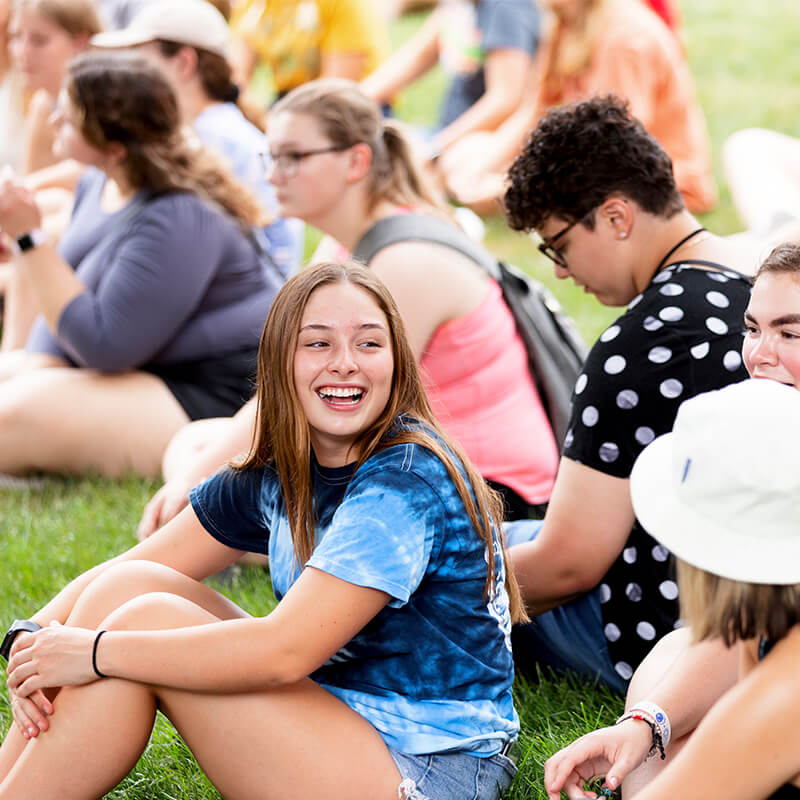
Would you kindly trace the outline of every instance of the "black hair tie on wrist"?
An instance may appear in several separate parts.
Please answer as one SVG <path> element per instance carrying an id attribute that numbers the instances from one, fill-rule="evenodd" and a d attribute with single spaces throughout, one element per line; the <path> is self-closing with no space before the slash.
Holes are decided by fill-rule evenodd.
<path id="1" fill-rule="evenodd" d="M 92 666 L 95 673 L 99 678 L 107 678 L 108 676 L 104 674 L 98 669 L 97 662 L 97 652 L 100 639 L 107 631 L 105 630 L 99 630 L 95 638 L 92 653 Z"/>

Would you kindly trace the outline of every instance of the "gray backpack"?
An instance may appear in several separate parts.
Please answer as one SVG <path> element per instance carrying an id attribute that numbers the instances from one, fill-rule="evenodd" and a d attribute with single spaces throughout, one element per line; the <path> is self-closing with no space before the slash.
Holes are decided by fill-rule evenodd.
<path id="1" fill-rule="evenodd" d="M 455 225 L 439 218 L 420 214 L 404 214 L 378 220 L 362 237 L 353 249 L 353 257 L 367 265 L 380 250 L 390 245 L 407 241 L 429 242 L 449 247 L 461 253 L 486 270 L 501 288 L 504 299 L 510 309 L 527 352 L 530 370 L 559 446 L 563 443 L 569 421 L 572 392 L 588 350 L 572 319 L 563 312 L 557 300 L 545 286 L 516 268 L 498 261 L 484 248 L 468 237 Z"/>

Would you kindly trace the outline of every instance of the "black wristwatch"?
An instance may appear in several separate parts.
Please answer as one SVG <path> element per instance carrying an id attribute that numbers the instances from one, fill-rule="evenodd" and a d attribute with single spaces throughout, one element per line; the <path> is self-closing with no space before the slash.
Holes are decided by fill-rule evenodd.
<path id="1" fill-rule="evenodd" d="M 17 635 L 21 632 L 34 632 L 40 630 L 41 626 L 30 620 L 15 620 L 7 631 L 0 647 L 0 655 L 8 662 L 10 650 Z"/>
<path id="2" fill-rule="evenodd" d="M 16 251 L 19 253 L 24 253 L 37 247 L 49 241 L 49 237 L 45 231 L 37 228 L 30 231 L 20 236 L 16 240 Z"/>

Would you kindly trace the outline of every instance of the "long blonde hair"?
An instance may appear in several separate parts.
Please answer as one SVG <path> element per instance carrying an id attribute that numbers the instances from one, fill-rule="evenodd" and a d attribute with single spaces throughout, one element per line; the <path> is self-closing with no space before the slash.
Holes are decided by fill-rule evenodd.
<path id="1" fill-rule="evenodd" d="M 474 529 L 487 546 L 488 569 L 486 591 L 493 593 L 495 570 L 495 529 L 499 531 L 502 518 L 502 499 L 486 483 L 459 448 L 442 430 L 434 418 L 397 308 L 388 290 L 370 269 L 354 262 L 323 262 L 298 273 L 281 289 L 271 307 L 260 341 L 257 384 L 257 423 L 250 452 L 237 467 L 244 469 L 273 465 L 279 477 L 298 564 L 304 565 L 314 549 L 316 523 L 311 478 L 311 445 L 309 425 L 301 407 L 294 382 L 294 355 L 303 313 L 312 293 L 323 285 L 352 284 L 369 293 L 386 318 L 394 357 L 394 370 L 389 400 L 379 417 L 357 437 L 352 447 L 358 454 L 357 469 L 375 454 L 391 446 L 412 443 L 430 450 L 441 460 L 453 481 Z M 513 571 L 508 567 L 505 571 L 512 621 L 527 619 Z M 422 424 L 398 425 L 398 420 L 404 417 Z"/>
<path id="2" fill-rule="evenodd" d="M 177 99 L 164 74 L 144 56 L 122 51 L 94 51 L 79 55 L 68 66 L 67 91 L 72 103 L 82 118 L 81 132 L 88 142 L 103 151 L 114 141 L 126 147 L 122 165 L 129 183 L 136 189 L 148 188 L 155 194 L 171 191 L 191 192 L 223 209 L 245 228 L 262 223 L 269 218 L 251 191 L 235 179 L 220 158 L 186 135 L 182 126 Z"/>
<path id="3" fill-rule="evenodd" d="M 305 84 L 293 90 L 275 104 L 270 111 L 271 117 L 284 112 L 301 113 L 315 118 L 333 146 L 344 150 L 357 144 L 366 143 L 372 152 L 369 180 L 369 198 L 370 210 L 383 201 L 417 208 L 423 206 L 449 217 L 448 207 L 419 167 L 410 144 L 397 123 L 383 119 L 380 108 L 372 99 L 363 94 L 355 83 L 342 79 L 319 79 Z"/>
<path id="4" fill-rule="evenodd" d="M 568 21 L 557 15 L 545 54 L 543 73 L 543 90 L 546 97 L 551 99 L 560 98 L 565 81 L 580 75 L 587 69 L 596 51 L 602 32 L 608 23 L 611 4 L 613 0 L 572 0 L 581 7 L 575 9 L 573 18 Z"/>

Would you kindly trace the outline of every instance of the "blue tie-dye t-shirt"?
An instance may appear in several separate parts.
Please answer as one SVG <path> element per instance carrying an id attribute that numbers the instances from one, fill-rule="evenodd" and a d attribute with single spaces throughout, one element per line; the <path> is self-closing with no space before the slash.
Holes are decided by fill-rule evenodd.
<path id="1" fill-rule="evenodd" d="M 326 468 L 313 464 L 313 481 L 318 518 L 317 543 L 308 565 L 356 585 L 377 589 L 391 595 L 388 605 L 311 677 L 363 716 L 380 732 L 387 744 L 411 754 L 457 750 L 484 757 L 498 752 L 520 727 L 512 702 L 513 664 L 510 643 L 510 621 L 502 558 L 495 543 L 496 567 L 493 597 L 485 596 L 487 561 L 486 545 L 475 532 L 443 463 L 429 450 L 413 443 L 392 446 L 371 457 L 354 474 L 353 466 Z M 268 554 L 273 587 L 279 600 L 299 576 L 277 475 L 270 467 L 243 471 L 224 469 L 193 490 L 190 501 L 201 523 L 214 537 L 233 548 Z"/>

